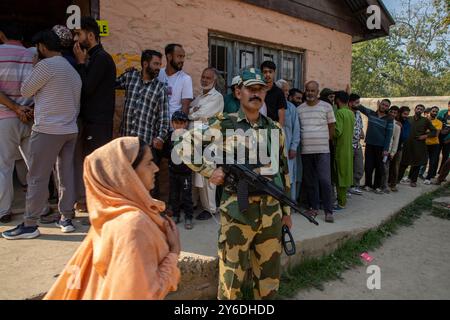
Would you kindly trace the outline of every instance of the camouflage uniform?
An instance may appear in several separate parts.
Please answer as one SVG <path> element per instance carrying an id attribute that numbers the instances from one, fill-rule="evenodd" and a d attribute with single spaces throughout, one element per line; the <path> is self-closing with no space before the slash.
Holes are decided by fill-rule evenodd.
<path id="1" fill-rule="evenodd" d="M 222 196 L 220 205 L 221 221 L 218 243 L 219 269 L 219 284 L 218 299 L 227 299 L 231 300 L 242 299 L 242 287 L 247 270 L 251 267 L 253 276 L 253 290 L 255 299 L 273 299 L 278 290 L 281 270 L 281 257 L 282 217 L 290 214 L 290 207 L 281 207 L 278 201 L 267 195 L 255 195 L 249 196 L 249 208 L 245 215 L 241 213 L 238 206 L 237 196 L 230 186 L 225 186 Z M 251 125 L 241 107 L 237 113 L 229 114 L 220 114 L 210 119 L 208 128 L 201 128 L 203 134 L 209 129 L 218 129 L 222 134 L 223 140 L 222 151 L 225 155 L 235 146 L 229 142 L 237 140 L 236 136 L 226 136 L 227 129 L 241 129 L 245 132 L 249 129 L 254 129 L 256 134 L 259 129 L 268 129 L 267 141 L 269 157 L 272 143 L 279 146 L 279 158 L 274 160 L 280 164 L 278 172 L 270 177 L 277 185 L 285 190 L 286 195 L 290 195 L 290 186 L 287 161 L 284 150 L 284 139 L 281 127 L 270 119 L 261 115 L 257 123 Z M 176 152 L 190 168 L 206 177 L 210 177 L 215 168 L 204 156 L 202 164 L 192 164 L 192 159 L 183 158 L 181 147 Z M 189 132 L 191 139 L 191 148 L 203 142 L 197 141 L 193 129 Z M 279 134 L 279 141 L 270 141 L 270 130 L 276 130 Z M 251 155 L 249 151 L 249 145 L 245 145 L 247 164 L 256 162 L 247 161 Z M 197 135 L 198 139 L 202 135 Z"/>

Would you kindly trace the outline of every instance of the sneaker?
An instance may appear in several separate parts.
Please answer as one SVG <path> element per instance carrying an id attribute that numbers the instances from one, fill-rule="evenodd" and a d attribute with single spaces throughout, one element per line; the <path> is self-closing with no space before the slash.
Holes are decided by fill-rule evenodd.
<path id="1" fill-rule="evenodd" d="M 358 195 L 362 195 L 363 193 L 359 188 L 355 187 L 353 188 L 352 188 L 349 190 L 350 194 Z"/>
<path id="2" fill-rule="evenodd" d="M 426 185 L 431 185 L 431 180 L 427 179 L 424 181 L 425 186 Z"/>
<path id="3" fill-rule="evenodd" d="M 397 187 L 395 186 L 390 187 L 391 191 L 394 192 L 398 192 L 399 191 Z"/>
<path id="4" fill-rule="evenodd" d="M 390 194 L 390 190 L 388 188 L 384 188 L 386 189 L 383 189 L 383 192 L 386 194 Z"/>
<path id="5" fill-rule="evenodd" d="M 411 181 L 410 186 L 414 188 L 417 187 L 417 183 L 416 182 L 412 182 Z"/>
<path id="6" fill-rule="evenodd" d="M 376 188 L 374 192 L 377 194 L 384 194 L 384 192 L 381 188 L 377 188 L 377 190 Z"/>
<path id="7" fill-rule="evenodd" d="M 198 220 L 208 220 L 212 218 L 212 217 L 211 213 L 205 210 L 201 212 L 196 218 Z"/>
<path id="8" fill-rule="evenodd" d="M 70 233 L 75 231 L 75 228 L 73 224 L 71 219 L 63 220 L 61 219 L 60 221 L 56 222 L 56 226 L 60 227 L 62 232 L 65 233 Z"/>
<path id="9" fill-rule="evenodd" d="M 4 215 L 0 218 L 0 223 L 8 223 L 12 221 L 12 213 L 10 212 Z"/>
<path id="10" fill-rule="evenodd" d="M 185 223 L 184 225 L 186 230 L 191 230 L 193 229 L 193 225 L 192 218 L 187 218 L 185 219 Z"/>
<path id="11" fill-rule="evenodd" d="M 37 238 L 40 234 L 39 230 L 37 226 L 29 227 L 25 227 L 24 223 L 22 223 L 15 228 L 10 230 L 8 230 L 2 233 L 2 236 L 6 239 L 10 240 L 25 239 L 32 239 Z"/>
<path id="12" fill-rule="evenodd" d="M 374 190 L 372 188 L 368 186 L 365 186 L 362 188 L 363 191 L 370 192 Z"/>
<path id="13" fill-rule="evenodd" d="M 421 180 L 425 180 L 425 177 L 423 175 L 419 175 L 419 177 Z"/>
<path id="14" fill-rule="evenodd" d="M 325 217 L 325 222 L 330 223 L 334 223 L 334 218 L 332 214 L 326 214 Z"/>
<path id="15" fill-rule="evenodd" d="M 400 183 L 403 184 L 410 184 L 411 182 L 412 181 L 408 178 L 405 178 L 401 179 Z"/>
<path id="16" fill-rule="evenodd" d="M 345 209 L 346 208 L 339 205 L 338 205 L 334 207 L 333 210 L 334 211 L 341 211 Z"/>

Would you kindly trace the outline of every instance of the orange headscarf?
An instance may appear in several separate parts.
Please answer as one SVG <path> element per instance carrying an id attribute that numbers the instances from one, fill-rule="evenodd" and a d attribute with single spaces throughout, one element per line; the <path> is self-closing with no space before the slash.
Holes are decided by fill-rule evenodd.
<path id="1" fill-rule="evenodd" d="M 177 266 L 178 254 L 170 253 L 165 233 L 164 220 L 159 214 L 165 210 L 165 204 L 151 197 L 133 168 L 132 163 L 136 159 L 139 148 L 139 138 L 126 137 L 117 139 L 97 150 L 87 157 L 84 164 L 84 177 L 89 215 L 92 226 L 87 236 L 54 285 L 44 299 L 163 299 L 168 292 L 176 290 L 180 277 L 180 272 Z"/>

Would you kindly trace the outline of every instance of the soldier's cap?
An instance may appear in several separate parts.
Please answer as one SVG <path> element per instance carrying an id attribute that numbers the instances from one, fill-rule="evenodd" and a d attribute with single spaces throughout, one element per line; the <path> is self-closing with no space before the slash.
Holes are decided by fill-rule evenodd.
<path id="1" fill-rule="evenodd" d="M 328 88 L 324 88 L 320 93 L 320 97 L 329 97 L 327 96 L 332 95 L 336 93 L 336 92 Z"/>
<path id="2" fill-rule="evenodd" d="M 249 86 L 258 85 L 267 86 L 267 84 L 260 69 L 254 68 L 247 68 L 242 71 L 240 76 L 242 81 L 243 85 L 247 87 Z"/>
<path id="3" fill-rule="evenodd" d="M 189 119 L 187 115 L 182 111 L 176 111 L 172 116 L 172 121 L 189 121 Z"/>

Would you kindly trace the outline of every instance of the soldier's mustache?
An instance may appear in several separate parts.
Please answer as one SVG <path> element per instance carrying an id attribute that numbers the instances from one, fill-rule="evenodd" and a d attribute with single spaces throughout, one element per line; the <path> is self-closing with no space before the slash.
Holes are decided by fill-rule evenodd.
<path id="1" fill-rule="evenodd" d="M 249 102 L 251 102 L 255 100 L 258 101 L 262 102 L 262 99 L 258 97 L 253 97 L 249 99 Z"/>

